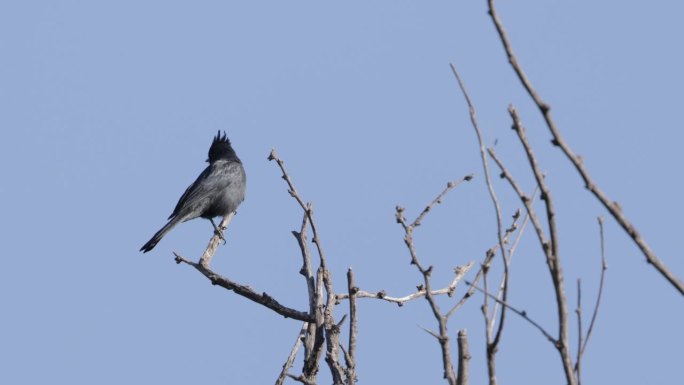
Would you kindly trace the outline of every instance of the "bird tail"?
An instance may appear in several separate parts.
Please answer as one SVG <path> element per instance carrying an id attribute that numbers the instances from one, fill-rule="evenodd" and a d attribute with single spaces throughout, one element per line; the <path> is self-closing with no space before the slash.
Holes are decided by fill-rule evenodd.
<path id="1" fill-rule="evenodd" d="M 145 253 L 153 249 L 162 238 L 174 227 L 180 222 L 180 217 L 174 217 L 156 233 L 154 235 L 146 244 L 141 247 L 140 251 Z"/>

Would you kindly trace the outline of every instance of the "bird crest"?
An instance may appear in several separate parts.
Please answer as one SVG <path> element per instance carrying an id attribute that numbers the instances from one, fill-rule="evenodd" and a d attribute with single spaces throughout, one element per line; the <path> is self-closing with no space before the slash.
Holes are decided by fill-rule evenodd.
<path id="1" fill-rule="evenodd" d="M 225 130 L 222 135 L 220 130 L 219 130 L 213 140 L 209 150 L 207 162 L 212 163 L 217 160 L 222 159 L 238 159 L 236 154 L 231 145 L 230 141 L 226 135 Z"/>

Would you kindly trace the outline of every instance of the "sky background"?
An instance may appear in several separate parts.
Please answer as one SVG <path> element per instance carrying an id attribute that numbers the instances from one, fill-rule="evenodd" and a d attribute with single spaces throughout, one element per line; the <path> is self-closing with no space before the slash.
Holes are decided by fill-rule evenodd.
<path id="1" fill-rule="evenodd" d="M 212 233 L 208 221 L 194 220 L 172 230 L 150 254 L 137 251 L 164 223 L 184 189 L 201 173 L 212 136 L 225 128 L 249 175 L 247 197 L 227 233 L 228 244 L 220 248 L 212 265 L 217 272 L 275 297 L 285 305 L 304 310 L 308 306 L 298 247 L 290 232 L 301 225 L 301 210 L 287 192 L 276 165 L 265 158 L 276 147 L 303 198 L 312 202 L 336 289 L 344 292 L 346 268 L 353 267 L 360 289 L 408 295 L 422 279 L 410 262 L 393 209 L 399 203 L 411 219 L 451 180 L 475 173 L 473 182 L 457 187 L 415 232 L 416 247 L 423 263 L 434 266 L 434 286 L 445 286 L 454 266 L 480 260 L 496 240 L 494 212 L 487 192 L 475 137 L 462 96 L 448 65 L 457 65 L 476 106 L 487 145 L 493 145 L 526 190 L 533 190 L 532 178 L 506 111 L 509 102 L 517 106 L 556 199 L 561 253 L 571 311 L 575 307 L 576 279 L 582 278 L 585 314 L 594 302 L 600 269 L 597 217 L 607 212 L 588 194 L 568 161 L 549 144 L 550 135 L 511 71 L 482 0 L 443 2 L 378 1 L 325 4 L 320 2 L 32 1 L 0 2 L 0 175 L 0 227 L 3 261 L 0 271 L 0 384 L 267 384 L 275 381 L 301 325 L 211 284 L 191 267 L 173 263 L 172 250 L 197 260 Z M 637 226 L 649 244 L 678 277 L 684 277 L 680 235 L 683 216 L 680 150 L 684 136 L 681 121 L 684 57 L 683 2 L 529 1 L 500 3 L 498 8 L 522 65 L 552 111 L 569 144 L 582 156 L 596 181 Z M 603 302 L 583 366 L 584 383 L 669 384 L 681 375 L 684 311 L 681 294 L 657 274 L 613 220 L 606 219 L 605 240 L 609 267 Z M 358 383 L 444 384 L 438 343 L 420 328 L 437 328 L 426 301 L 416 300 L 402 308 L 372 299 L 359 303 Z M 544 337 L 519 317 L 509 316 L 498 354 L 498 376 L 502 383 L 563 384 L 564 379 L 557 353 Z M 533 232 L 527 231 L 511 266 L 510 300 L 553 333 L 557 324 L 551 282 Z M 448 324 L 452 335 L 464 327 L 470 335 L 472 385 L 486 383 L 481 295 L 473 296 Z M 509 187 L 497 178 L 495 185 L 507 219 L 520 206 Z M 327 367 L 321 367 L 320 383 L 329 383 Z M 576 324 L 573 315 L 571 342 L 575 352 Z M 344 305 L 335 308 L 337 318 L 348 310 Z M 456 300 L 443 298 L 444 308 Z"/>

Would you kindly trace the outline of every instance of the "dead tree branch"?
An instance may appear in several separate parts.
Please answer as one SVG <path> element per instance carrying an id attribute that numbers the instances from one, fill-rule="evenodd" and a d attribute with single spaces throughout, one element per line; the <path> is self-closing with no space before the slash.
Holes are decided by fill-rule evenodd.
<path id="1" fill-rule="evenodd" d="M 347 369 L 346 377 L 348 380 L 348 385 L 352 385 L 356 383 L 356 348 L 358 329 L 358 323 L 356 307 L 356 295 L 358 291 L 358 287 L 356 287 L 354 277 L 353 271 L 350 267 L 347 273 L 349 300 L 349 308 L 350 322 L 349 331 L 348 352 L 345 356 Z"/>
<path id="2" fill-rule="evenodd" d="M 464 304 L 466 300 L 474 294 L 475 290 L 474 285 L 477 285 L 484 274 L 484 267 L 490 265 L 492 260 L 496 254 L 497 249 L 500 247 L 498 242 L 486 251 L 484 261 L 480 264 L 480 268 L 476 274 L 472 284 L 470 284 L 468 289 L 462 298 L 451 308 L 447 314 L 449 316 L 460 308 Z M 520 217 L 520 210 L 517 210 L 515 214 L 512 216 L 513 220 L 512 224 L 504 231 L 504 244 L 508 244 L 510 236 L 517 230 L 519 229 L 518 233 L 514 242 L 514 246 L 518 244 L 524 232 L 525 225 L 518 227 L 518 221 Z M 510 258 L 514 253 L 516 247 L 512 247 L 508 253 Z M 528 215 L 526 214 L 522 224 L 525 224 L 528 220 Z"/>
<path id="3" fill-rule="evenodd" d="M 650 264 L 684 296 L 684 282 L 673 273 L 669 269 L 658 257 L 642 237 L 635 227 L 624 214 L 619 204 L 608 197 L 592 179 L 580 156 L 574 153 L 562 136 L 551 115 L 551 106 L 543 100 L 536 90 L 518 62 L 510 41 L 496 10 L 493 0 L 488 0 L 488 12 L 491 17 L 501 41 L 509 62 L 521 83 L 540 111 L 553 138 L 552 145 L 559 147 L 578 172 L 588 190 L 596 197 L 623 229 L 632 239 Z"/>
<path id="4" fill-rule="evenodd" d="M 600 230 L 600 238 L 601 260 L 601 271 L 598 292 L 596 301 L 587 333 L 584 339 L 584 344 L 582 345 L 580 358 L 586 348 L 595 324 L 598 312 L 601 302 L 604 285 L 605 273 L 607 269 L 607 262 L 605 254 L 604 222 L 603 217 L 598 217 L 598 221 Z"/>
<path id="5" fill-rule="evenodd" d="M 212 259 L 216 251 L 220 241 L 224 239 L 223 234 L 224 233 L 218 234 L 215 233 L 210 240 L 209 244 L 200 258 L 200 264 L 208 268 L 209 268 Z M 223 218 L 218 227 L 218 229 L 222 231 L 228 228 L 231 221 L 235 214 L 235 212 L 233 212 Z"/>
<path id="6" fill-rule="evenodd" d="M 605 273 L 607 269 L 607 263 L 605 255 L 604 221 L 602 217 L 598 217 L 600 242 L 601 268 L 598 291 L 595 305 L 592 314 L 591 320 L 585 337 L 583 336 L 582 329 L 582 319 L 580 283 L 578 279 L 578 305 L 576 310 L 578 318 L 578 348 L 575 366 L 575 371 L 577 374 L 579 384 L 581 376 L 581 361 L 594 327 L 598 312 L 601 302 L 604 285 Z"/>
<path id="7" fill-rule="evenodd" d="M 476 133 L 487 187 L 495 212 L 497 227 L 497 237 L 499 244 L 499 251 L 501 252 L 504 270 L 501 293 L 504 303 L 507 299 L 509 271 L 507 251 L 504 242 L 504 233 L 501 209 L 491 178 L 484 142 L 481 131 L 478 124 L 475 107 L 459 74 L 454 64 L 449 64 L 457 81 L 468 106 L 471 123 Z M 498 328 L 493 338 L 489 324 L 489 308 L 486 303 L 486 296 L 483 309 L 485 321 L 487 325 L 487 348 L 488 360 L 490 371 L 490 385 L 497 385 L 494 368 L 495 355 L 498 349 L 498 345 L 502 334 L 505 321 L 505 308 L 501 309 L 498 322 Z M 496 318 L 496 313 L 492 312 L 491 316 Z"/>
<path id="8" fill-rule="evenodd" d="M 304 202 L 298 193 L 284 167 L 284 161 L 277 156 L 275 149 L 272 149 L 267 160 L 271 161 L 275 160 L 282 173 L 282 177 L 286 182 L 289 188 L 288 193 L 293 197 L 308 216 L 313 235 L 312 241 L 316 245 L 320 260 L 321 266 L 325 268 L 325 255 L 323 252 L 316 224 L 313 217 L 313 205 L 310 203 L 304 203 Z"/>
<path id="9" fill-rule="evenodd" d="M 526 310 L 520 310 L 505 302 L 504 302 L 493 295 L 476 286 L 473 287 L 480 292 L 492 299 L 501 305 L 508 308 L 510 310 L 521 317 L 532 325 L 536 328 L 555 346 L 557 347 L 558 341 L 538 323 L 528 316 Z M 471 283 L 466 280 L 466 284 L 471 285 Z"/>
<path id="10" fill-rule="evenodd" d="M 316 281 L 312 272 L 310 251 L 308 247 L 307 236 L 307 230 L 309 222 L 309 216 L 304 212 L 301 228 L 299 232 L 293 231 L 292 233 L 297 241 L 301 251 L 303 263 L 300 273 L 306 281 L 309 301 L 309 313 L 318 319 L 322 320 L 322 316 L 319 311 L 322 301 L 322 287 L 317 288 Z M 316 374 L 318 370 L 318 362 L 322 349 L 323 329 L 318 327 L 318 323 L 311 322 L 307 324 L 307 332 L 303 335 L 304 353 L 304 363 L 303 376 L 310 378 Z"/>
<path id="11" fill-rule="evenodd" d="M 300 232 L 293 233 L 301 248 L 304 263 L 300 272 L 305 276 L 310 300 L 310 311 L 314 320 L 313 325 L 309 325 L 304 343 L 306 355 L 302 376 L 298 377 L 313 383 L 318 370 L 318 361 L 324 346 L 326 347 L 326 354 L 325 359 L 330 369 L 335 384 L 343 384 L 345 380 L 349 384 L 353 383 L 353 379 L 346 378 L 346 373 L 339 361 L 339 339 L 340 327 L 335 321 L 333 313 L 334 306 L 337 302 L 333 287 L 331 275 L 326 266 L 326 261 L 315 220 L 312 203 L 304 201 L 299 194 L 284 166 L 284 161 L 279 157 L 273 148 L 268 157 L 268 161 L 275 161 L 282 172 L 282 177 L 288 185 L 288 192 L 296 201 L 302 209 L 305 215 Z M 309 251 L 306 245 L 306 232 L 307 222 L 313 233 L 312 241 L 316 246 L 319 262 L 315 281 L 313 278 Z M 348 367 L 355 367 L 355 362 L 348 361 Z M 326 299 L 323 304 L 323 293 L 325 289 Z"/>
<path id="12" fill-rule="evenodd" d="M 265 292 L 259 294 L 246 285 L 239 284 L 231 280 L 216 273 L 206 266 L 186 259 L 179 254 L 174 252 L 176 264 L 184 263 L 193 267 L 196 269 L 211 281 L 212 285 L 217 285 L 229 290 L 233 291 L 237 294 L 266 307 L 285 317 L 307 322 L 313 322 L 312 317 L 306 312 L 299 311 L 282 305 L 276 300 Z"/>
<path id="13" fill-rule="evenodd" d="M 396 220 L 403 228 L 405 232 L 404 240 L 411 257 L 411 262 L 419 271 L 423 277 L 423 284 L 425 291 L 425 297 L 428 302 L 439 327 L 439 333 L 430 333 L 437 337 L 441 348 L 444 373 L 444 378 L 452 385 L 456 385 L 457 377 L 453 367 L 451 356 L 447 323 L 448 317 L 442 314 L 440 309 L 432 293 L 430 276 L 432 271 L 432 266 L 424 267 L 419 260 L 413 240 L 413 232 L 415 228 L 419 226 L 426 215 L 435 205 L 440 203 L 446 194 L 462 182 L 471 180 L 473 175 L 469 175 L 458 181 L 448 183 L 446 188 L 432 201 L 425 208 L 410 225 L 404 215 L 404 209 L 398 205 L 396 208 Z"/>
<path id="14" fill-rule="evenodd" d="M 283 368 L 278 378 L 275 383 L 275 385 L 283 385 L 286 377 L 288 376 L 288 372 L 294 363 L 295 358 L 297 353 L 299 349 L 302 344 L 304 337 L 308 328 L 308 323 L 304 323 L 301 328 L 294 345 L 286 361 L 283 365 Z"/>
<path id="15" fill-rule="evenodd" d="M 558 342 L 557 346 L 566 376 L 567 384 L 572 385 L 576 384 L 572 360 L 570 353 L 568 332 L 569 326 L 567 301 L 564 286 L 562 268 L 559 255 L 558 234 L 556 225 L 554 204 L 549 187 L 546 183 L 545 178 L 539 166 L 535 156 L 515 108 L 511 105 L 508 110 L 514 124 L 512 128 L 516 132 L 526 154 L 529 164 L 541 193 L 541 199 L 545 202 L 547 224 L 550 235 L 550 242 L 544 242 L 540 237 L 540 244 L 545 255 L 548 269 L 552 279 L 556 301 L 558 321 Z M 531 210 L 532 206 L 520 196 L 532 218 Z M 541 229 L 541 224 L 535 224 L 535 228 Z M 508 177 L 509 182 L 513 179 Z"/>
<path id="16" fill-rule="evenodd" d="M 467 385 L 469 381 L 469 362 L 471 358 L 469 348 L 467 333 L 466 329 L 461 329 L 463 330 L 459 330 L 457 339 L 458 343 L 458 372 L 456 385 Z"/>
<path id="17" fill-rule="evenodd" d="M 366 298 L 383 300 L 391 303 L 395 303 L 400 307 L 411 300 L 424 297 L 426 292 L 424 287 L 420 287 L 417 291 L 402 297 L 388 296 L 384 290 L 377 292 L 368 292 L 357 288 L 355 295 L 356 298 Z M 441 289 L 432 290 L 432 296 L 442 295 L 453 296 L 454 293 L 458 284 L 465 275 L 472 267 L 475 263 L 471 261 L 464 265 L 454 268 L 454 277 L 448 286 Z M 349 299 L 349 293 L 340 293 L 335 296 L 338 302 L 342 300 Z"/>

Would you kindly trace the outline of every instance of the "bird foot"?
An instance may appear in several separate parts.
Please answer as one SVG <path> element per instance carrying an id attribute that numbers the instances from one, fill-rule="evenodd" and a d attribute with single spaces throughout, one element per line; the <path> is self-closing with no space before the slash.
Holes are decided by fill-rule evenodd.
<path id="1" fill-rule="evenodd" d="M 227 242 L 221 230 L 217 227 L 214 232 L 216 236 L 217 235 L 223 242 L 223 244 L 224 246 Z"/>
<path id="2" fill-rule="evenodd" d="M 222 231 L 223 230 L 227 229 L 226 228 L 222 226 L 221 227 L 217 227 L 212 218 L 209 219 L 214 229 L 215 235 L 216 235 L 222 240 L 224 245 L 227 243 Z"/>

